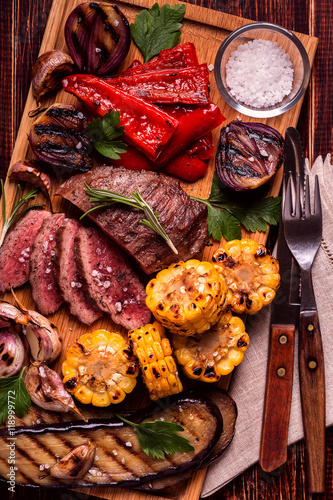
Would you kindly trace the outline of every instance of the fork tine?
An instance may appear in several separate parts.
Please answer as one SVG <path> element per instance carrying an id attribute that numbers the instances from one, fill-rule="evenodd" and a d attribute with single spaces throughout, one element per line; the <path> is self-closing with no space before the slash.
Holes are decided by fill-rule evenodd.
<path id="1" fill-rule="evenodd" d="M 287 182 L 287 185 L 285 197 L 285 205 L 284 209 L 285 213 L 285 217 L 289 219 L 293 214 L 292 189 L 293 187 L 292 184 L 293 182 L 291 173 Z"/>
<path id="2" fill-rule="evenodd" d="M 314 213 L 320 217 L 322 216 L 321 203 L 320 192 L 318 176 L 316 174 L 315 179 L 315 196 L 314 194 L 315 200 L 315 208 Z"/>
<path id="3" fill-rule="evenodd" d="M 310 198 L 309 181 L 309 177 L 307 174 L 305 177 L 305 217 L 307 217 L 311 216 L 311 207 Z"/>
<path id="4" fill-rule="evenodd" d="M 301 189 L 301 183 L 300 174 L 297 174 L 296 179 L 296 187 L 295 206 L 295 216 L 298 220 L 302 217 L 303 207 L 303 202 L 302 204 L 303 199 L 301 197 L 302 192 Z"/>

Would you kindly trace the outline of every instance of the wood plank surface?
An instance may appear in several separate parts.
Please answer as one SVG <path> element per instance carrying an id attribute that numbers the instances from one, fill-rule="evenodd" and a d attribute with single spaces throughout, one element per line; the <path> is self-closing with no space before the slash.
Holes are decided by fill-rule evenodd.
<path id="1" fill-rule="evenodd" d="M 332 50 L 332 34 L 329 28 L 333 16 L 328 2 L 320 1 L 288 1 L 282 3 L 272 0 L 239 1 L 201 0 L 197 4 L 254 20 L 264 20 L 278 23 L 290 29 L 320 37 L 318 51 L 310 86 L 302 108 L 298 127 L 301 132 L 307 155 L 312 159 L 320 153 L 325 154 L 332 150 L 332 93 L 330 84 L 332 80 L 332 66 L 329 62 L 329 56 Z M 51 2 L 39 0 L 29 1 L 15 0 L 11 2 L 2 2 L 0 49 L 2 58 L 1 73 L 2 90 L 1 95 L 1 131 L 3 139 L 1 154 L 1 174 L 3 178 L 8 166 L 30 81 L 31 64 L 37 56 Z M 216 494 L 210 499 L 258 499 L 275 498 L 300 500 L 309 498 L 306 491 L 303 443 L 289 448 L 289 460 L 280 472 L 268 476 L 256 466 L 247 471 Z M 329 430 L 327 444 L 328 467 L 327 478 L 327 498 L 332 498 L 332 434 Z M 46 498 L 46 494 L 42 492 L 35 494 L 19 488 L 15 494 L 15 498 Z M 64 492 L 61 498 L 86 498 L 86 493 Z M 52 500 L 59 497 L 59 493 L 46 492 L 48 500 Z M 4 488 L 3 493 L 6 499 L 8 491 Z M 192 491 L 193 496 L 198 493 Z"/>

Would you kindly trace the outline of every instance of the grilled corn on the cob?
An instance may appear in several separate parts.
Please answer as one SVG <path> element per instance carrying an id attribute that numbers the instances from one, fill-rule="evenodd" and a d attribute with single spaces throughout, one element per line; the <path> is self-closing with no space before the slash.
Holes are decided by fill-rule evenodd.
<path id="1" fill-rule="evenodd" d="M 131 349 L 120 333 L 115 333 L 104 330 L 98 330 L 83 335 L 70 346 L 62 366 L 63 382 L 68 391 L 74 395 L 81 403 L 104 407 L 113 404 L 119 403 L 134 389 L 139 371 L 139 367 Z"/>
<path id="2" fill-rule="evenodd" d="M 138 358 L 141 368 L 144 382 L 148 389 L 151 399 L 154 400 L 178 393 L 182 391 L 182 384 L 179 377 L 169 340 L 166 336 L 163 326 L 156 321 L 152 324 L 148 324 L 142 327 L 129 332 L 129 341 L 134 353 Z"/>
<path id="3" fill-rule="evenodd" d="M 251 239 L 243 239 L 230 241 L 225 244 L 223 248 L 218 249 L 213 256 L 213 261 L 224 277 L 228 287 L 227 299 L 228 307 L 233 311 L 237 313 L 242 313 L 255 314 L 264 306 L 268 305 L 275 297 L 275 293 L 280 284 L 279 265 L 278 261 L 267 253 L 267 249 L 262 245 Z"/>
<path id="4" fill-rule="evenodd" d="M 225 305 L 227 288 L 224 278 L 215 268 L 213 264 L 194 259 L 170 265 L 167 269 L 160 271 L 148 284 L 146 288 L 147 297 L 146 304 L 157 320 L 172 332 L 188 336 L 208 330 L 219 318 Z"/>
<path id="5" fill-rule="evenodd" d="M 189 378 L 196 379 L 206 382 L 214 382 L 219 381 L 220 377 L 228 374 L 242 361 L 249 344 L 249 337 L 245 330 L 244 322 L 238 317 L 232 316 L 231 312 L 225 312 L 214 326 L 208 331 L 203 334 L 192 337 L 182 337 L 178 335 L 172 335 L 172 344 L 177 361 L 182 367 L 184 372 Z"/>

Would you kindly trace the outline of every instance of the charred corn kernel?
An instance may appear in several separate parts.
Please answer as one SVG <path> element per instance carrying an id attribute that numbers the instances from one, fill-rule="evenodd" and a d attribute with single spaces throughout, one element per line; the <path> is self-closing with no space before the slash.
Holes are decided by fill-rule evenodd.
<path id="1" fill-rule="evenodd" d="M 187 336 L 204 332 L 217 322 L 225 306 L 227 289 L 224 278 L 215 268 L 213 264 L 193 259 L 188 261 L 176 263 L 161 271 L 148 284 L 146 288 L 147 295 L 146 304 L 157 320 L 172 332 Z"/>
<path id="2" fill-rule="evenodd" d="M 169 340 L 166 336 L 164 327 L 157 321 L 152 324 L 148 324 L 140 328 L 130 331 L 128 335 L 130 345 L 134 353 L 138 358 L 142 373 L 144 382 L 148 389 L 151 399 L 154 400 L 165 397 L 172 394 L 176 394 L 182 391 L 182 385 L 178 373 L 176 364 L 172 355 L 172 351 Z"/>
<path id="3" fill-rule="evenodd" d="M 263 307 L 269 304 L 274 299 L 276 291 L 280 285 L 279 264 L 277 260 L 268 254 L 267 249 L 262 245 L 250 239 L 228 241 L 223 248 L 218 249 L 213 256 L 216 267 L 224 277 L 228 287 L 227 300 L 228 307 L 233 311 L 240 314 L 242 313 L 255 314 Z"/>
<path id="4" fill-rule="evenodd" d="M 139 366 L 130 347 L 120 333 L 109 332 L 105 330 L 98 330 L 85 334 L 75 341 L 69 348 L 62 366 L 63 382 L 68 391 L 72 394 L 82 403 L 103 407 L 119 403 L 134 389 L 139 371 Z"/>
<path id="5" fill-rule="evenodd" d="M 184 337 L 174 334 L 171 340 L 177 362 L 182 366 L 184 372 L 189 378 L 196 379 L 206 382 L 214 382 L 219 381 L 220 377 L 228 374 L 243 360 L 244 354 L 249 344 L 249 338 L 242 320 L 238 317 L 234 316 L 229 311 L 224 313 L 216 324 L 209 330 L 202 334 L 191 337 Z"/>

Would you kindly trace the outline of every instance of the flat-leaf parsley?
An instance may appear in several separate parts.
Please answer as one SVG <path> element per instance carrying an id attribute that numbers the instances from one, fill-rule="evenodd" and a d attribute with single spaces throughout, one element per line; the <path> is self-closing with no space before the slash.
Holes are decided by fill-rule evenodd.
<path id="1" fill-rule="evenodd" d="M 132 426 L 136 429 L 140 445 L 142 449 L 146 454 L 159 459 L 164 459 L 165 454 L 170 454 L 195 451 L 194 447 L 190 444 L 189 440 L 175 433 L 185 429 L 176 422 L 169 422 L 160 420 L 144 422 L 140 424 L 136 424 L 118 415 L 115 415 L 122 421 Z"/>
<path id="2" fill-rule="evenodd" d="M 173 48 L 177 43 L 181 34 L 179 30 L 182 26 L 181 22 L 184 16 L 186 7 L 182 4 L 170 6 L 169 4 L 165 4 L 160 9 L 158 3 L 155 3 L 150 10 L 144 9 L 135 17 L 135 22 L 130 25 L 131 33 L 134 41 L 144 56 L 144 62 L 148 62 L 153 57 L 159 54 L 161 50 Z"/>
<path id="3" fill-rule="evenodd" d="M 203 199 L 192 196 L 190 197 L 207 205 L 208 213 L 208 235 L 213 237 L 214 240 L 220 241 L 222 236 L 228 241 L 241 238 L 241 224 L 248 231 L 253 232 L 260 231 L 264 232 L 268 230 L 268 225 L 277 225 L 280 217 L 280 209 L 281 199 L 278 197 L 271 197 L 263 198 L 268 187 L 259 188 L 255 192 L 238 193 L 220 185 L 215 172 L 213 179 L 211 191 L 210 195 L 208 199 Z"/>
<path id="4" fill-rule="evenodd" d="M 101 154 L 106 157 L 116 160 L 120 159 L 119 155 L 126 152 L 127 145 L 123 142 L 114 140 L 123 135 L 124 131 L 124 126 L 119 126 L 120 120 L 120 111 L 111 111 L 105 114 L 102 119 L 98 118 L 93 120 L 87 124 L 86 130 L 96 150 Z"/>

